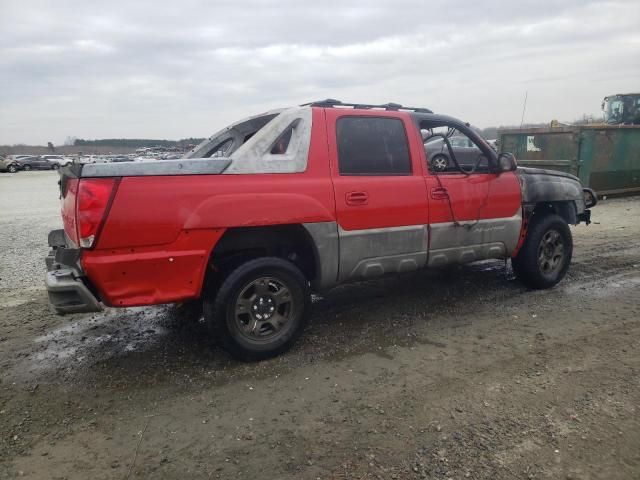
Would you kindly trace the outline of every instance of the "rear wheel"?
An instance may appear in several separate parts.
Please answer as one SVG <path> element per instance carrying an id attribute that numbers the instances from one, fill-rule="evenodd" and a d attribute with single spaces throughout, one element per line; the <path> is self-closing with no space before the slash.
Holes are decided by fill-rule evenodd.
<path id="1" fill-rule="evenodd" d="M 534 217 L 529 228 L 524 244 L 516 257 L 512 259 L 512 266 L 518 279 L 531 288 L 540 289 L 550 288 L 562 280 L 566 274 L 570 264 L 573 246 L 571 233 L 569 227 L 563 218 L 553 213 L 539 218 Z"/>
<path id="2" fill-rule="evenodd" d="M 217 292 L 208 294 L 204 304 L 204 314 L 211 333 L 216 341 L 233 356 L 242 360 L 261 360 L 275 356 L 289 349 L 301 334 L 307 324 L 310 301 L 310 295 L 308 283 L 301 271 L 291 262 L 275 257 L 265 257 L 247 261 L 229 273 L 219 285 Z"/>
<path id="3" fill-rule="evenodd" d="M 54 163 L 53 165 L 52 163 L 51 169 L 54 170 L 58 170 L 60 167 L 60 165 L 56 163 Z"/>

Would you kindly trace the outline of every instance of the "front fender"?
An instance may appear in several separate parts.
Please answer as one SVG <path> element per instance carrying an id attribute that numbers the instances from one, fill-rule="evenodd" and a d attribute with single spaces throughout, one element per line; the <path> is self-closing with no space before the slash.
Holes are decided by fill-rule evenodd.
<path id="1" fill-rule="evenodd" d="M 522 200 L 524 205 L 534 205 L 545 202 L 574 202 L 577 215 L 584 213 L 586 208 L 582 185 L 577 177 L 563 172 L 529 168 L 518 168 L 516 173 L 520 181 L 522 192 Z"/>

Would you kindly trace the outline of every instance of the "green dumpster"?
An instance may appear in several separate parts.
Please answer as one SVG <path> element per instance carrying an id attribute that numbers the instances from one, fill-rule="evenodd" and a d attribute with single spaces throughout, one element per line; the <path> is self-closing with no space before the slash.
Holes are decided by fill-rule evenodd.
<path id="1" fill-rule="evenodd" d="M 640 125 L 607 125 L 594 125 L 540 128 L 505 129 L 498 131 L 499 147 L 500 152 L 511 152 L 516 156 L 519 165 L 524 166 L 564 171 L 578 176 L 584 185 L 594 189 L 599 194 L 618 194 L 640 192 Z"/>

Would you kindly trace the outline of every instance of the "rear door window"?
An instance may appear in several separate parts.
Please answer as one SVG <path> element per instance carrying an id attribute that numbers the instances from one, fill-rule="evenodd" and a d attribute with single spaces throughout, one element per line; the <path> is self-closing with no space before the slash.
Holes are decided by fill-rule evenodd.
<path id="1" fill-rule="evenodd" d="M 342 117 L 337 120 L 337 137 L 339 168 L 340 175 L 411 175 L 411 162 L 406 132 L 402 120 L 395 118 L 365 117 Z"/>

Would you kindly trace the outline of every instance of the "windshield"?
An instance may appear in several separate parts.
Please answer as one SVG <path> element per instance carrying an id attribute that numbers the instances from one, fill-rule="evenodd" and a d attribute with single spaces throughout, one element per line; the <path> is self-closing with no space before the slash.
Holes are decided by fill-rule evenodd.
<path id="1" fill-rule="evenodd" d="M 640 124 L 640 94 L 636 95 L 618 95 L 605 98 L 603 106 L 605 122 L 609 124 Z"/>

